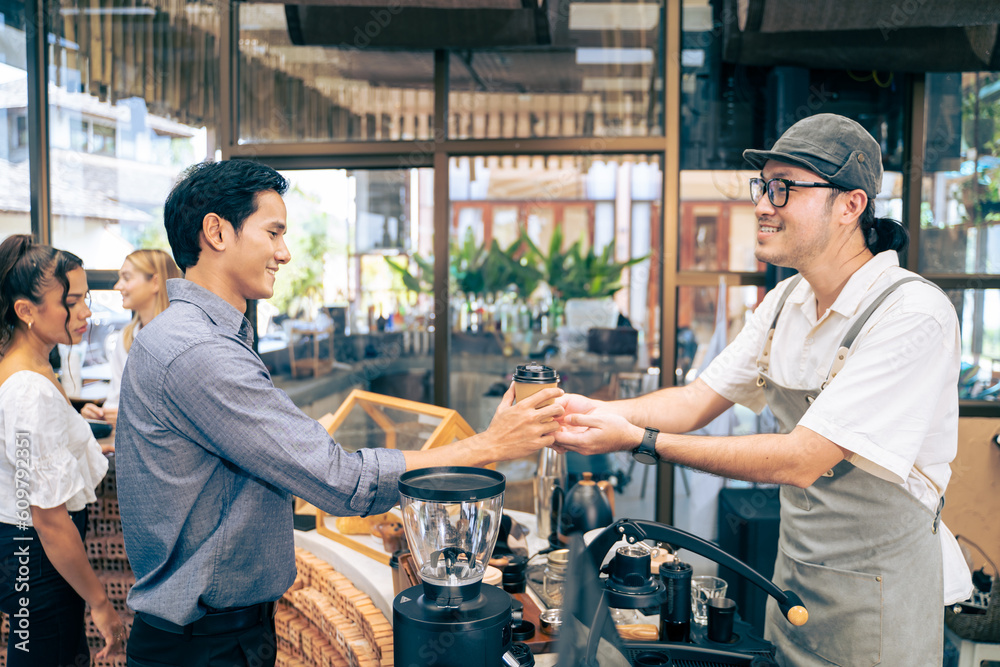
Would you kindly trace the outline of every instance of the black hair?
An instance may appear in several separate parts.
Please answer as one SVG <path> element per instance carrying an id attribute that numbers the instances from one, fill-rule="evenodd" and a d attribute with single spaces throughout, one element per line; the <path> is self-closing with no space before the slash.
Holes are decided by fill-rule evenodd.
<path id="1" fill-rule="evenodd" d="M 0 355 L 5 352 L 20 321 L 14 309 L 15 302 L 20 299 L 27 299 L 36 304 L 41 304 L 45 293 L 55 280 L 63 287 L 62 302 L 67 311 L 67 327 L 69 316 L 69 308 L 66 302 L 69 285 L 67 273 L 84 266 L 82 260 L 74 254 L 48 246 L 35 244 L 31 236 L 26 234 L 11 235 L 0 244 Z"/>
<path id="2" fill-rule="evenodd" d="M 898 253 L 904 253 L 908 247 L 909 237 L 908 230 L 899 222 L 890 218 L 875 218 L 875 199 L 870 197 L 865 210 L 860 218 L 859 223 L 867 248 L 875 255 L 887 250 L 894 250 Z"/>
<path id="3" fill-rule="evenodd" d="M 867 205 L 859 220 L 859 225 L 867 248 L 875 255 L 886 250 L 894 250 L 898 253 L 904 253 L 908 247 L 909 237 L 908 230 L 899 222 L 890 218 L 875 218 L 875 197 L 868 197 Z M 829 210 L 837 196 L 850 190 L 836 187 L 830 189 L 827 205 Z"/>
<path id="4" fill-rule="evenodd" d="M 218 162 L 208 161 L 196 164 L 187 169 L 165 200 L 164 221 L 170 245 L 177 265 L 184 271 L 197 264 L 200 253 L 200 234 L 205 216 L 214 213 L 231 224 L 236 234 L 240 233 L 244 221 L 257 210 L 257 196 L 262 192 L 273 191 L 282 196 L 287 190 L 290 183 L 274 169 L 249 160 L 235 159 Z"/>

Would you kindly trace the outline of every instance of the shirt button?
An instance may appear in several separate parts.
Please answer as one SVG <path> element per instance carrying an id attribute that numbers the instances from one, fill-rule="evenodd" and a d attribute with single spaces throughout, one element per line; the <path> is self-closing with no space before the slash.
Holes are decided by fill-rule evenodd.
<path id="1" fill-rule="evenodd" d="M 814 341 L 814 339 L 810 337 L 805 339 L 805 343 L 811 345 Z"/>

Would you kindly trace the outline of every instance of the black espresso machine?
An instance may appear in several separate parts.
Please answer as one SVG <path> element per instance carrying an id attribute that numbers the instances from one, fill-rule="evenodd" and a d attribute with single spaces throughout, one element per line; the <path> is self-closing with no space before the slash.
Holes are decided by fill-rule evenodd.
<path id="1" fill-rule="evenodd" d="M 498 587 L 481 584 L 499 532 L 505 485 L 503 474 L 478 468 L 442 467 L 404 472 L 399 481 L 404 530 L 423 584 L 403 590 L 393 601 L 394 667 L 514 667 L 532 663 L 524 645 L 512 643 L 512 597 Z M 650 574 L 648 556 L 643 560 L 640 550 L 620 548 L 602 573 L 597 572 L 609 550 L 622 540 L 631 545 L 652 539 L 711 558 L 739 574 L 775 598 L 791 623 L 803 624 L 807 615 L 797 596 L 776 586 L 745 564 L 698 537 L 672 527 L 648 521 L 624 519 L 603 530 L 584 551 L 580 537 L 576 536 L 566 584 L 567 593 L 561 635 L 557 645 L 560 666 L 589 667 L 668 665 L 675 667 L 713 667 L 717 665 L 768 665 L 774 647 L 753 635 L 749 625 L 736 620 L 732 640 L 720 645 L 693 628 L 681 641 L 621 643 L 610 617 L 609 608 L 639 609 L 668 604 L 668 591 L 658 576 Z M 623 662 L 596 660 L 603 639 Z"/>
<path id="2" fill-rule="evenodd" d="M 666 567 L 661 566 L 658 575 L 650 572 L 650 554 L 643 544 L 647 540 L 668 544 L 676 550 L 687 550 L 710 559 L 728 568 L 775 599 L 783 615 L 794 625 L 803 625 L 809 616 L 797 594 L 782 590 L 744 563 L 724 552 L 716 545 L 677 528 L 649 521 L 622 519 L 603 530 L 585 547 L 578 536 L 573 542 L 564 603 L 562 631 L 559 642 L 559 667 L 719 667 L 723 666 L 764 667 L 776 665 L 773 645 L 757 635 L 752 626 L 740 620 L 730 607 L 724 636 L 713 635 L 712 613 L 707 628 L 689 623 L 690 605 L 690 577 L 680 576 L 688 566 L 678 561 Z M 658 605 L 661 621 L 659 641 L 624 641 L 619 638 L 609 612 L 610 608 L 647 610 Z M 610 552 L 611 559 L 601 567 Z"/>

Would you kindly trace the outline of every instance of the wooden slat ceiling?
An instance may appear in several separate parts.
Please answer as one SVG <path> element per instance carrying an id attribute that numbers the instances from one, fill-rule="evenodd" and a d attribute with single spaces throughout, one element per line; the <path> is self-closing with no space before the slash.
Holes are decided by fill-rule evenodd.
<path id="1" fill-rule="evenodd" d="M 608 81 L 617 77 L 650 79 L 656 69 L 656 62 L 640 65 L 621 64 L 580 66 L 576 62 L 576 48 L 650 49 L 653 54 L 657 50 L 659 26 L 646 30 L 569 30 L 570 0 L 554 0 L 548 13 L 556 22 L 548 28 L 554 42 L 547 45 L 522 45 L 518 48 L 456 49 L 450 73 L 452 88 L 456 90 L 481 90 L 485 81 L 492 92 L 531 92 L 564 93 L 583 91 L 584 77 Z M 284 5 L 251 3 L 241 6 L 241 39 L 244 44 L 253 42 L 284 70 L 297 76 L 337 80 L 364 81 L 376 86 L 419 88 L 431 88 L 433 84 L 433 57 L 429 49 L 408 50 L 403 56 L 399 49 L 355 48 L 351 40 L 336 42 L 326 30 L 325 45 L 294 45 L 289 37 Z M 439 41 L 448 42 L 444 27 L 413 22 L 413 6 L 449 7 L 460 3 L 463 12 L 477 12 L 487 30 L 489 18 L 482 13 L 484 9 L 512 7 L 512 0 L 479 0 L 457 3 L 446 0 L 405 0 L 391 20 L 404 26 L 410 33 L 424 33 Z M 364 8 L 370 21 L 374 0 L 351 1 L 351 6 Z M 295 6 L 301 8 L 330 8 L 332 1 Z"/>

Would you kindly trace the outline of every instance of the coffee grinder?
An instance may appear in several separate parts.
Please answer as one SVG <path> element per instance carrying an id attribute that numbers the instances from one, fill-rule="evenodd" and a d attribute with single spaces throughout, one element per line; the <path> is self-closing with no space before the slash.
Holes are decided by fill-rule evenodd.
<path id="1" fill-rule="evenodd" d="M 403 590 L 393 601 L 394 667 L 434 664 L 438 667 L 516 667 L 520 662 L 511 652 L 512 599 L 509 594 L 494 586 L 481 584 L 497 538 L 501 520 L 505 477 L 492 470 L 462 467 L 438 467 L 410 471 L 403 474 L 399 482 L 404 527 L 408 543 L 423 584 Z"/>

